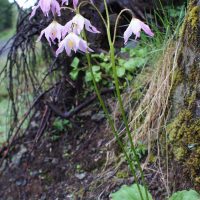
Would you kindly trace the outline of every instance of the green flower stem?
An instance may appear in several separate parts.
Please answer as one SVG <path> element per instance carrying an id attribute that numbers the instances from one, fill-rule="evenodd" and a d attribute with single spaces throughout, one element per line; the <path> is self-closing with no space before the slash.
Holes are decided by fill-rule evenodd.
<path id="1" fill-rule="evenodd" d="M 89 54 L 90 53 L 86 53 L 86 56 L 88 64 L 92 77 L 93 84 L 95 89 L 95 91 L 99 100 L 101 106 L 107 118 L 112 131 L 120 147 L 121 148 L 130 167 L 131 171 L 138 186 L 138 190 L 142 199 L 143 200 L 143 199 L 142 195 L 141 190 L 138 183 L 139 182 L 135 171 L 134 166 L 131 161 L 131 160 L 128 155 L 125 149 L 125 147 L 120 139 L 118 134 L 115 128 L 114 123 L 108 111 L 102 98 L 98 88 L 92 68 L 91 62 L 91 58 Z M 83 30 L 83 37 L 87 42 L 87 38 L 85 33 Z"/>
<path id="2" fill-rule="evenodd" d="M 70 11 L 75 12 L 75 9 L 69 7 L 63 6 L 65 7 L 61 7 L 61 11 L 62 9 L 65 10 L 66 9 Z"/>
<path id="3" fill-rule="evenodd" d="M 132 17 L 133 16 L 133 12 L 129 9 L 125 8 L 127 9 L 120 10 L 122 11 L 118 14 L 115 24 L 114 32 L 113 41 L 112 43 L 114 44 L 116 39 L 117 29 L 120 18 L 123 13 L 127 11 L 130 13 L 131 13 Z"/>
<path id="4" fill-rule="evenodd" d="M 142 199 L 143 200 L 143 199 L 142 195 L 141 190 L 138 183 L 139 182 L 137 176 L 132 162 L 125 149 L 125 147 L 120 139 L 118 134 L 115 128 L 114 123 L 108 111 L 102 98 L 98 88 L 92 68 L 91 63 L 91 59 L 89 54 L 87 53 L 86 55 L 88 64 L 92 77 L 93 84 L 95 89 L 95 91 L 99 100 L 101 106 L 107 118 L 112 131 L 119 145 L 122 150 L 129 165 L 132 173 L 136 182 L 137 183 L 139 192 Z"/>
<path id="5" fill-rule="evenodd" d="M 92 3 L 87 1 L 87 2 L 84 1 L 80 3 L 77 9 L 79 14 L 80 12 L 80 6 L 82 8 L 84 6 L 88 4 L 89 4 L 96 10 L 102 21 L 105 27 L 107 28 L 107 25 L 105 20 L 103 16 L 99 10 L 96 6 L 96 5 Z"/>
<path id="6" fill-rule="evenodd" d="M 117 75 L 117 71 L 115 61 L 115 52 L 114 45 L 111 38 L 110 29 L 110 22 L 108 8 L 106 0 L 104 0 L 105 10 L 106 10 L 107 22 L 107 35 L 110 48 L 110 52 L 112 68 L 113 69 L 115 85 L 116 89 L 117 97 L 118 99 L 123 120 L 125 124 L 126 129 L 131 146 L 131 148 L 135 157 L 139 170 L 141 174 L 143 184 L 144 184 L 146 196 L 146 199 L 149 200 L 147 188 L 144 177 L 144 174 L 141 167 L 137 153 L 134 146 L 132 138 L 130 129 L 129 128 L 128 121 L 126 117 L 125 110 L 123 104 L 119 87 L 119 83 Z M 138 182 L 137 183 L 138 189 L 140 193 L 141 198 L 143 199 L 143 198 Z"/>

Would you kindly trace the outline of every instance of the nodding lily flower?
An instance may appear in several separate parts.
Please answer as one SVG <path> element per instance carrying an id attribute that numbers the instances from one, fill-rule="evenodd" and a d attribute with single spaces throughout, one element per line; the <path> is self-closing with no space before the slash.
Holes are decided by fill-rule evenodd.
<path id="1" fill-rule="evenodd" d="M 85 25 L 86 30 L 93 33 L 101 33 L 93 26 L 92 26 L 91 22 L 87 19 L 82 16 L 83 15 L 78 14 L 74 16 L 72 20 L 67 23 L 64 27 L 62 35 L 63 35 L 64 38 L 66 34 L 71 32 L 75 32 L 74 33 L 79 35 L 83 29 Z"/>
<path id="2" fill-rule="evenodd" d="M 30 17 L 31 19 L 35 14 L 37 9 L 40 7 L 45 16 L 48 16 L 50 9 L 51 11 L 53 14 L 53 15 L 57 14 L 59 16 L 61 15 L 60 10 L 60 6 L 58 2 L 56 1 L 58 0 L 39 0 L 39 1 L 38 5 L 34 7 Z"/>
<path id="3" fill-rule="evenodd" d="M 85 41 L 74 33 L 70 32 L 72 33 L 70 33 L 59 43 L 59 47 L 56 52 L 56 56 L 57 56 L 65 49 L 66 52 L 69 57 L 71 55 L 71 51 L 77 52 L 77 50 L 79 50 L 86 53 L 87 52 L 93 52 L 93 50 L 89 48 L 86 41 Z"/>
<path id="4" fill-rule="evenodd" d="M 42 40 L 41 39 L 44 34 L 49 43 L 51 46 L 51 42 L 55 43 L 55 39 L 57 38 L 59 42 L 60 42 L 62 35 L 63 26 L 58 23 L 59 22 L 53 21 L 49 26 L 42 31 L 41 32 L 40 36 L 39 36 L 38 40 Z"/>
<path id="5" fill-rule="evenodd" d="M 124 33 L 124 37 L 125 43 L 126 44 L 131 35 L 134 33 L 136 37 L 135 38 L 136 40 L 139 36 L 140 38 L 140 33 L 142 29 L 147 35 L 148 35 L 152 37 L 153 35 L 154 37 L 154 34 L 149 27 L 149 26 L 144 23 L 138 19 L 134 18 L 131 21 L 130 25 L 128 27 Z"/>
<path id="6" fill-rule="evenodd" d="M 78 4 L 78 0 L 73 0 L 73 4 L 74 8 L 76 8 Z M 69 1 L 70 0 L 62 0 L 62 6 L 64 4 L 68 5 Z"/>

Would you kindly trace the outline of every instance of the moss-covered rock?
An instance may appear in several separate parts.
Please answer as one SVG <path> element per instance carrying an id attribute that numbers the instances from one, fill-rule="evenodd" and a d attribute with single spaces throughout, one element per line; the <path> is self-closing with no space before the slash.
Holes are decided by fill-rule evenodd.
<path id="1" fill-rule="evenodd" d="M 199 186 L 200 184 L 200 114 L 198 114 L 200 109 L 200 52 L 199 48 L 200 28 L 200 5 L 198 5 L 198 1 L 191 0 L 188 7 L 188 12 L 182 29 L 181 36 L 181 44 L 179 48 L 179 53 L 177 61 L 177 68 L 175 72 L 174 79 L 174 84 L 171 95 L 171 105 L 172 110 L 171 119 L 167 127 L 168 140 L 172 154 L 173 153 L 175 160 L 179 161 L 186 170 L 190 176 L 192 181 Z"/>
<path id="2" fill-rule="evenodd" d="M 177 117 L 169 124 L 167 130 L 169 134 L 169 143 L 172 147 L 174 156 L 176 160 L 182 162 L 187 169 L 187 170 L 191 175 L 192 179 L 197 183 L 195 184 L 200 184 L 200 182 L 196 182 L 196 181 L 200 180 L 200 169 L 199 171 L 200 163 L 200 146 L 199 148 L 200 142 L 200 119 L 196 119 L 193 117 L 193 113 L 191 111 L 184 109 L 186 110 L 181 111 Z"/>

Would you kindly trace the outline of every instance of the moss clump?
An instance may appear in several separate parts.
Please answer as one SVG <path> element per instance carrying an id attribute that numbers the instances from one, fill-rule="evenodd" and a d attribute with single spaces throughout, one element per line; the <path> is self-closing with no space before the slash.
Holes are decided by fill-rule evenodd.
<path id="1" fill-rule="evenodd" d="M 157 156 L 151 153 L 149 157 L 149 163 L 153 163 L 152 164 L 156 162 L 157 158 Z"/>
<path id="2" fill-rule="evenodd" d="M 188 6 L 188 13 L 181 29 L 180 30 L 180 35 L 184 41 L 184 45 L 186 41 L 192 46 L 198 46 L 199 41 L 198 36 L 199 22 L 199 18 L 200 6 L 198 5 L 196 5 L 196 1 L 190 1 L 189 5 Z"/>
<path id="3" fill-rule="evenodd" d="M 183 71 L 179 69 L 176 69 L 174 72 L 174 73 L 173 77 L 174 75 L 173 80 L 173 86 L 172 90 L 173 92 L 175 88 L 181 83 L 182 83 L 184 76 Z M 182 61 L 177 61 L 180 62 Z"/>
<path id="4" fill-rule="evenodd" d="M 182 160 L 183 159 L 186 154 L 187 156 L 187 150 L 185 148 L 181 147 L 178 147 L 174 149 L 174 154 L 176 158 L 176 160 Z"/>
<path id="5" fill-rule="evenodd" d="M 200 147 L 198 148 L 193 150 L 190 157 L 189 158 L 186 163 L 188 166 L 189 167 L 190 167 L 191 176 L 193 177 L 196 184 L 200 184 L 200 174 L 197 174 L 198 170 L 199 172 L 200 162 Z"/>
<path id="6" fill-rule="evenodd" d="M 117 172 L 116 176 L 118 177 L 116 178 L 124 179 L 129 177 L 129 176 L 128 172 L 123 171 L 118 171 L 120 172 Z"/>
<path id="7" fill-rule="evenodd" d="M 191 96 L 190 97 L 189 96 L 187 100 L 188 104 L 188 107 L 191 108 L 194 106 L 195 101 L 197 97 L 197 95 L 196 91 L 193 91 Z"/>
<path id="8" fill-rule="evenodd" d="M 196 184 L 200 184 L 200 172 L 199 168 L 200 164 L 200 149 L 199 145 L 200 139 L 200 119 L 194 117 L 192 111 L 185 109 L 178 114 L 178 116 L 168 125 L 167 129 L 169 136 L 169 142 L 172 147 L 173 154 L 176 160 L 179 161 L 183 162 L 183 163 L 187 168 L 190 173 L 193 180 Z"/>
<path id="9" fill-rule="evenodd" d="M 200 6 L 196 6 L 192 8 L 189 13 L 187 20 L 191 25 L 191 26 L 193 30 L 198 28 L 198 27 L 199 18 Z"/>

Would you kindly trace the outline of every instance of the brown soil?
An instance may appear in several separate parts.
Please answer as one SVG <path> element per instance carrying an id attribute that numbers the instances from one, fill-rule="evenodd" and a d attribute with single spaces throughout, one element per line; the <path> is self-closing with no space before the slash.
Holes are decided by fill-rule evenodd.
<path id="1" fill-rule="evenodd" d="M 105 200 L 109 199 L 109 194 L 118 189 L 124 184 L 133 184 L 133 179 L 129 174 L 126 162 L 121 162 L 119 151 L 116 144 L 106 145 L 114 138 L 107 126 L 106 120 L 102 120 L 98 122 L 93 121 L 90 116 L 85 115 L 77 119 L 72 128 L 62 132 L 55 130 L 47 131 L 37 144 L 35 144 L 35 137 L 36 131 L 31 131 L 26 135 L 15 142 L 8 157 L 3 161 L 4 169 L 1 166 L 0 191 L 0 200 L 75 200 Z M 163 200 L 167 195 L 163 179 L 167 178 L 162 170 L 154 163 L 145 168 L 145 177 L 148 182 L 150 190 L 156 200 Z M 185 185 L 186 181 L 180 169 L 181 168 L 177 167 L 169 174 L 171 189 L 185 189 L 191 187 L 191 185 Z M 20 159 L 16 159 L 19 152 L 23 152 Z"/>

